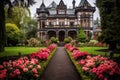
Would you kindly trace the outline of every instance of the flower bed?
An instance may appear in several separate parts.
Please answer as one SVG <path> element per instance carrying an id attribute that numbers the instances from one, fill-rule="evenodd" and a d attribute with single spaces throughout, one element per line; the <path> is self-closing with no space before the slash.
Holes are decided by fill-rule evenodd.
<path id="1" fill-rule="evenodd" d="M 38 58 L 34 57 L 29 57 L 31 58 L 26 57 L 22 57 L 16 60 L 10 60 L 7 62 L 3 62 L 0 66 L 0 80 L 27 80 L 29 79 L 34 80 L 38 80 L 40 77 L 41 72 L 42 74 L 43 68 L 42 70 L 43 66 L 39 60 Z M 50 45 L 50 46 L 43 50 L 37 51 L 44 56 L 47 54 L 49 54 L 51 58 L 51 55 L 50 55 L 52 52 L 57 46 L 55 45 Z M 49 57 L 49 60 L 47 55 L 47 58 L 48 60 L 44 62 L 44 67 L 47 65 L 50 59 Z M 41 60 L 47 59 L 43 57 L 42 58 Z M 42 54 L 44 53 L 46 52 L 46 54 Z"/>
<path id="2" fill-rule="evenodd" d="M 112 79 L 116 80 L 120 80 L 120 67 L 117 63 L 112 60 L 109 60 L 108 58 L 100 56 L 101 55 L 95 56 L 91 56 L 87 53 L 86 55 L 83 55 L 83 53 L 79 54 L 81 53 L 77 50 L 71 50 L 72 48 L 72 46 L 68 44 L 64 46 L 66 47 L 65 48 L 70 52 L 67 53 L 71 54 L 70 56 L 72 56 L 71 60 L 72 58 L 75 60 L 72 60 L 77 68 L 77 69 L 82 71 L 79 71 L 81 75 L 82 73 L 82 72 L 87 75 L 90 76 L 91 79 L 94 80 L 114 80 Z M 79 56 L 78 57 L 82 57 L 81 59 L 77 60 L 73 57 L 76 57 L 76 56 L 73 55 L 73 54 L 77 55 L 81 55 Z M 89 79 L 85 79 L 83 80 L 87 80 Z M 85 57 L 82 56 L 87 56 Z"/>
<path id="3" fill-rule="evenodd" d="M 41 49 L 37 52 L 35 52 L 29 55 L 30 58 L 36 58 L 42 60 L 47 60 L 50 54 L 56 47 L 56 46 L 57 45 L 53 44 L 49 46 L 45 49 Z"/>

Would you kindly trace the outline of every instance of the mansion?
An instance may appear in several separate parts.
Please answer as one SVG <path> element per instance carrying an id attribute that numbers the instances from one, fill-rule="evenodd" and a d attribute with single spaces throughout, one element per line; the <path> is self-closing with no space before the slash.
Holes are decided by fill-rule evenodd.
<path id="1" fill-rule="evenodd" d="M 57 4 L 53 1 L 47 8 L 44 3 L 43 1 L 39 8 L 38 7 L 36 11 L 38 15 L 37 19 L 38 25 L 38 30 L 37 34 L 38 38 L 45 41 L 45 40 L 49 40 L 52 37 L 57 37 L 61 43 L 62 42 L 63 42 L 65 38 L 69 36 L 73 38 L 74 39 L 76 39 L 78 32 L 79 28 L 82 27 L 86 34 L 86 36 L 89 36 L 89 34 L 92 30 L 93 26 L 93 15 L 96 9 L 90 5 L 90 3 L 86 0 L 81 0 L 78 6 L 75 6 L 76 2 L 77 1 L 73 0 L 71 4 L 72 4 L 72 8 L 67 8 L 67 5 L 64 4 L 64 0 L 60 0 L 59 4 Z"/>

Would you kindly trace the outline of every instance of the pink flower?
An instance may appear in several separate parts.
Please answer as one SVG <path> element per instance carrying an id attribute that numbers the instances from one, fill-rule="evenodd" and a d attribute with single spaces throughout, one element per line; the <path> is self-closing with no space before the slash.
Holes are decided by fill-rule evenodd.
<path id="1" fill-rule="evenodd" d="M 81 68 L 85 71 L 88 71 L 90 69 L 87 67 L 83 67 Z"/>
<path id="2" fill-rule="evenodd" d="M 37 65 L 37 69 L 41 69 L 41 66 L 39 65 Z"/>
<path id="3" fill-rule="evenodd" d="M 98 77 L 100 80 L 101 80 L 105 77 L 101 74 L 99 74 Z"/>
<path id="4" fill-rule="evenodd" d="M 10 73 L 11 78 L 12 77 L 15 77 L 17 75 L 13 73 Z"/>
<path id="5" fill-rule="evenodd" d="M 4 68 L 3 67 L 3 65 L 0 65 L 0 69 Z"/>
<path id="6" fill-rule="evenodd" d="M 37 79 L 39 76 L 38 74 L 34 74 L 34 75 Z"/>
<path id="7" fill-rule="evenodd" d="M 28 71 L 28 68 L 23 68 L 23 71 L 26 72 Z"/>
<path id="8" fill-rule="evenodd" d="M 38 73 L 36 68 L 33 68 L 32 71 L 34 73 Z"/>
<path id="9" fill-rule="evenodd" d="M 106 78 L 105 76 L 104 80 L 108 80 L 107 76 Z"/>
<path id="10" fill-rule="evenodd" d="M 33 68 L 33 65 L 29 65 L 28 68 L 31 69 Z"/>
<path id="11" fill-rule="evenodd" d="M 20 71 L 21 70 L 17 69 L 13 72 L 17 75 L 20 75 Z"/>
<path id="12" fill-rule="evenodd" d="M 0 79 L 4 79 L 6 76 L 7 70 L 5 68 L 4 70 L 0 70 Z"/>

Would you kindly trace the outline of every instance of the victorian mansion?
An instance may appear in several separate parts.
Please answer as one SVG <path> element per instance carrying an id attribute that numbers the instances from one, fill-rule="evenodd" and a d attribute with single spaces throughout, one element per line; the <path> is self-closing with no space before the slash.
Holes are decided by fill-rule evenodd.
<path id="1" fill-rule="evenodd" d="M 59 4 L 57 4 L 53 1 L 47 8 L 44 3 L 43 1 L 39 8 L 37 8 L 37 11 L 36 11 L 38 15 L 37 19 L 38 25 L 38 38 L 40 38 L 42 40 L 48 40 L 52 37 L 57 37 L 61 43 L 62 42 L 63 42 L 66 37 L 70 36 L 74 39 L 76 39 L 78 32 L 79 27 L 82 27 L 84 30 L 86 34 L 86 36 L 88 36 L 90 31 L 92 30 L 93 24 L 93 14 L 95 11 L 95 7 L 92 7 L 88 1 L 86 0 L 81 0 L 78 6 L 75 6 L 76 1 L 74 0 L 73 0 L 71 4 L 72 4 L 72 8 L 67 8 L 67 5 L 65 5 L 63 0 L 60 0 Z"/>

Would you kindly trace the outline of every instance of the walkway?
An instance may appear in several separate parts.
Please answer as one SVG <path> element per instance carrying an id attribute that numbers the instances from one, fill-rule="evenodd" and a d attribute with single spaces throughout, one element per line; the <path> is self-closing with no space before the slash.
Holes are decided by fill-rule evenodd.
<path id="1" fill-rule="evenodd" d="M 65 47 L 58 47 L 58 48 L 55 54 L 50 62 L 47 67 L 44 73 L 43 74 L 42 78 L 40 79 L 43 80 L 80 80 L 80 77 L 72 63 L 69 58 L 69 57 L 66 52 L 64 48 Z"/>

